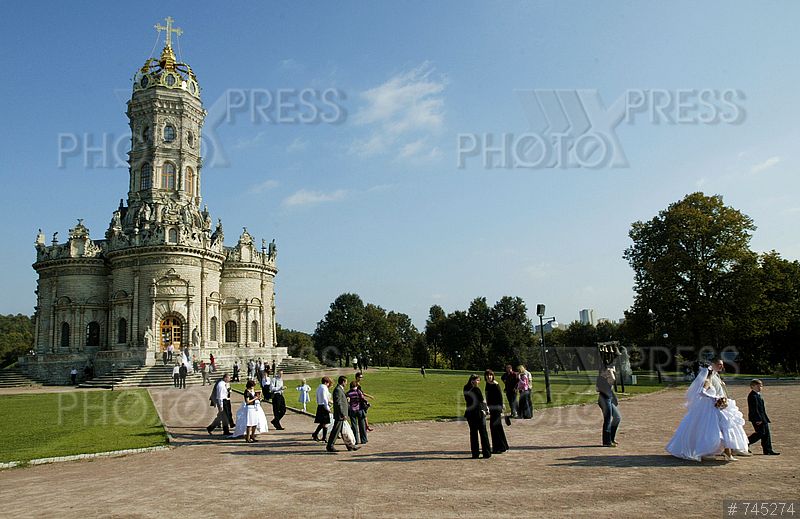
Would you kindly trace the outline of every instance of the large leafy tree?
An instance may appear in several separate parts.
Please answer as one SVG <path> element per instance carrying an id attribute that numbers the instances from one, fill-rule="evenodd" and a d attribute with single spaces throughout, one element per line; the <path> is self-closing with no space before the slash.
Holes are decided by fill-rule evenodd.
<path id="1" fill-rule="evenodd" d="M 311 335 L 304 332 L 284 328 L 277 324 L 277 345 L 280 347 L 286 347 L 289 355 L 293 357 L 306 359 L 314 362 L 318 362 L 315 352 L 313 337 Z"/>
<path id="2" fill-rule="evenodd" d="M 17 315 L 0 315 L 0 364 L 5 365 L 15 361 L 17 357 L 26 353 L 32 348 L 33 340 L 33 320 L 25 315 L 19 314 Z"/>
<path id="3" fill-rule="evenodd" d="M 706 346 L 718 351 L 730 344 L 734 336 L 734 319 L 742 310 L 738 305 L 751 296 L 752 278 L 756 261 L 749 244 L 755 226 L 748 216 L 724 204 L 721 196 L 707 196 L 698 191 L 673 204 L 649 221 L 634 223 L 629 234 L 633 243 L 624 253 L 635 274 L 635 301 L 627 317 L 631 322 L 630 329 L 654 343 L 666 333 L 672 345 L 689 345 L 698 350 Z"/>
<path id="4" fill-rule="evenodd" d="M 361 351 L 365 344 L 365 307 L 363 302 L 357 294 L 345 293 L 336 298 L 323 319 L 318 323 L 313 337 L 318 357 L 325 363 L 344 362 L 349 365 L 351 356 L 356 355 Z"/>

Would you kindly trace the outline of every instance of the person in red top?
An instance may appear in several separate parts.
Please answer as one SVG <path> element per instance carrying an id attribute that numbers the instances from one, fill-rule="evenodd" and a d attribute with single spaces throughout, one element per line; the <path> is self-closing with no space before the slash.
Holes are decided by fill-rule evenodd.
<path id="1" fill-rule="evenodd" d="M 214 372 L 216 371 L 215 359 L 213 354 L 210 354 L 210 357 L 211 371 Z"/>

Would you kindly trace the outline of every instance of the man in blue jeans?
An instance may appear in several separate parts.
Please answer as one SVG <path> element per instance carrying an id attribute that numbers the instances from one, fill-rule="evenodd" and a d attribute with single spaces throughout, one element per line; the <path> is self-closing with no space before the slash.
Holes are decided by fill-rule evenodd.
<path id="1" fill-rule="evenodd" d="M 614 367 L 604 366 L 599 371 L 596 383 L 596 389 L 598 393 L 598 403 L 603 413 L 603 421 L 602 442 L 604 447 L 616 447 L 617 445 L 615 438 L 618 427 L 621 420 L 621 416 L 617 408 L 618 402 L 617 398 L 613 390 L 613 385 L 616 379 Z"/>

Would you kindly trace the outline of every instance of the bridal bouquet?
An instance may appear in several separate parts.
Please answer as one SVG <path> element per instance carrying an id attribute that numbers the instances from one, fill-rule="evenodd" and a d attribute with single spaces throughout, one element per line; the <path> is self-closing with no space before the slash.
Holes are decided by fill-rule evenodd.
<path id="1" fill-rule="evenodd" d="M 723 397 L 716 400 L 715 407 L 721 410 L 727 408 L 728 404 L 727 397 Z"/>

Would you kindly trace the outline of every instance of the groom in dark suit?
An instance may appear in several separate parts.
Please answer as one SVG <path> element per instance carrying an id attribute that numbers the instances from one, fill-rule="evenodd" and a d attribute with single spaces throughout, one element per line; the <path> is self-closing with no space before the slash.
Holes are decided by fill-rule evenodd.
<path id="1" fill-rule="evenodd" d="M 772 449 L 770 428 L 769 427 L 770 420 L 766 413 L 764 401 L 761 392 L 764 383 L 758 379 L 753 379 L 750 384 L 751 390 L 748 396 L 748 419 L 753 425 L 755 432 L 748 437 L 749 444 L 751 445 L 760 440 L 761 440 L 764 455 L 779 455 L 780 453 L 776 452 Z"/>

